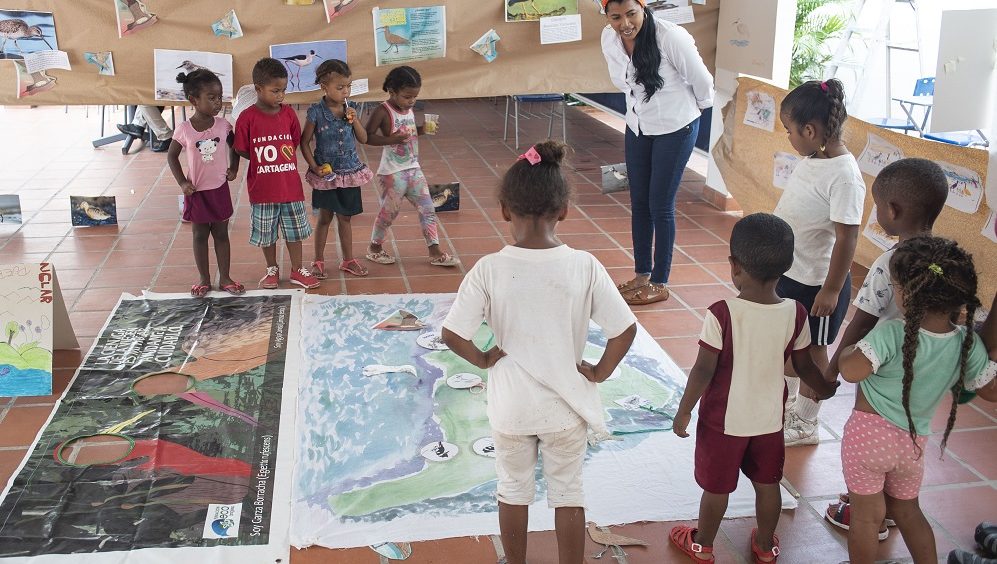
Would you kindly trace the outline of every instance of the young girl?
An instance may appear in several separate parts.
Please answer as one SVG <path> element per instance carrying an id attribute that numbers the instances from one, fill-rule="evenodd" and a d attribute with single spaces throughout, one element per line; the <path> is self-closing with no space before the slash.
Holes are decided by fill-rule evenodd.
<path id="1" fill-rule="evenodd" d="M 500 531 L 508 564 L 525 564 L 528 509 L 535 496 L 534 480 L 538 451 L 542 454 L 549 506 L 554 508 L 560 562 L 582 563 L 585 538 L 584 500 L 581 471 L 586 452 L 588 428 L 598 437 L 608 435 L 597 385 L 608 378 L 629 349 L 636 333 L 635 318 L 603 266 L 589 253 L 569 248 L 558 240 L 554 228 L 567 214 L 571 193 L 560 167 L 565 145 L 549 141 L 530 149 L 507 172 L 499 188 L 503 218 L 510 223 L 515 244 L 481 259 L 467 274 L 443 326 L 442 338 L 455 353 L 481 369 L 488 369 L 487 402 L 489 419 L 495 444 Z M 600 325 L 608 340 L 602 359 L 594 365 L 581 361 L 590 319 Z M 494 333 L 496 346 L 483 352 L 471 341 L 485 319 Z"/>
<path id="2" fill-rule="evenodd" d="M 191 296 L 202 298 L 211 290 L 211 276 L 209 271 L 208 236 L 213 237 L 219 272 L 219 288 L 233 295 L 242 295 L 245 290 L 242 284 L 232 280 L 229 273 L 231 252 L 228 231 L 228 222 L 233 210 L 228 182 L 237 178 L 239 158 L 231 148 L 233 138 L 232 127 L 227 120 L 216 117 L 222 107 L 222 85 L 217 75 L 206 69 L 198 69 L 188 74 L 180 73 L 176 81 L 182 84 L 185 97 L 194 106 L 195 112 L 191 119 L 176 127 L 168 153 L 169 166 L 184 195 L 183 220 L 191 222 L 193 234 L 193 252 L 200 279 L 191 288 Z M 186 177 L 178 158 L 182 150 L 186 150 L 188 172 Z"/>
<path id="3" fill-rule="evenodd" d="M 863 213 L 866 186 L 855 159 L 841 140 L 842 128 L 847 117 L 841 82 L 832 79 L 824 82 L 810 81 L 794 89 L 782 102 L 780 116 L 792 146 L 803 158 L 794 169 L 774 213 L 791 225 L 795 236 L 793 265 L 779 281 L 777 292 L 781 297 L 794 299 L 803 304 L 808 311 L 814 361 L 823 373 L 830 365 L 826 347 L 833 343 L 848 309 L 851 286 L 850 270 Z M 817 444 L 817 416 L 819 408 L 816 394 L 797 378 L 787 378 L 791 391 L 799 385 L 799 397 L 787 411 L 784 431 L 786 446 Z"/>
<path id="4" fill-rule="evenodd" d="M 383 89 L 389 93 L 389 100 L 374 110 L 366 126 L 369 146 L 385 146 L 377 173 L 381 207 L 375 222 L 366 258 L 380 264 L 393 264 L 397 259 L 382 248 L 388 231 L 399 212 L 402 198 L 408 199 L 417 209 L 424 237 L 428 246 L 432 265 L 450 267 L 457 265 L 459 261 L 440 250 L 437 228 L 438 221 L 429 191 L 427 182 L 418 162 L 418 135 L 423 134 L 423 126 L 416 126 L 413 109 L 421 89 L 421 77 L 413 67 L 401 66 L 391 70 L 385 79 Z"/>
<path id="5" fill-rule="evenodd" d="M 335 214 L 338 218 L 337 225 L 343 259 L 338 269 L 357 276 L 366 276 L 369 272 L 353 255 L 351 217 L 362 212 L 362 205 L 360 187 L 373 179 L 373 172 L 358 158 L 357 143 L 367 143 L 367 133 L 357 118 L 357 113 L 347 102 L 351 87 L 351 72 L 346 63 L 335 58 L 323 62 L 316 71 L 316 83 L 322 86 L 326 96 L 309 108 L 302 136 L 302 153 L 310 167 L 305 179 L 312 187 L 312 206 L 320 211 L 315 233 L 315 258 L 312 264 L 312 271 L 319 280 L 327 278 L 324 259 L 324 251 L 330 225 Z M 314 154 L 307 149 L 314 138 L 315 142 Z"/>
<path id="6" fill-rule="evenodd" d="M 842 466 L 851 504 L 849 543 L 850 562 L 860 564 L 875 561 L 880 525 L 889 509 L 916 564 L 938 561 L 933 533 L 917 502 L 924 471 L 924 450 L 930 430 L 931 419 L 947 391 L 952 393 L 952 406 L 940 447 L 944 449 L 955 420 L 961 390 L 974 390 L 986 401 L 997 401 L 997 364 L 988 360 L 987 350 L 973 328 L 974 314 L 980 303 L 976 296 L 977 277 L 971 256 L 951 241 L 933 237 L 915 237 L 900 244 L 889 263 L 895 299 L 905 319 L 881 322 L 854 346 L 846 348 L 839 360 L 839 370 L 847 382 L 859 383 L 853 413 L 846 424 L 841 447 Z M 965 308 L 966 327 L 955 326 L 951 320 Z"/>

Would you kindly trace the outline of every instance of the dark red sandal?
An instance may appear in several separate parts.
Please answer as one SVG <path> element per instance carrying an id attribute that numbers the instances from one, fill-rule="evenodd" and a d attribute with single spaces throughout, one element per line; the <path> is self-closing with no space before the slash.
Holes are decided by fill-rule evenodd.
<path id="1" fill-rule="evenodd" d="M 675 526 L 669 533 L 669 538 L 672 544 L 684 553 L 695 562 L 715 562 L 712 546 L 704 546 L 694 541 L 697 529 L 689 526 Z M 699 558 L 697 554 L 708 555 L 708 558 Z"/>
<path id="2" fill-rule="evenodd" d="M 780 555 L 779 540 L 777 535 L 773 534 L 773 548 L 769 551 L 762 551 L 756 542 L 757 528 L 752 530 L 751 535 L 751 548 L 753 555 L 753 562 L 756 564 L 769 564 L 777 562 L 778 555 Z"/>

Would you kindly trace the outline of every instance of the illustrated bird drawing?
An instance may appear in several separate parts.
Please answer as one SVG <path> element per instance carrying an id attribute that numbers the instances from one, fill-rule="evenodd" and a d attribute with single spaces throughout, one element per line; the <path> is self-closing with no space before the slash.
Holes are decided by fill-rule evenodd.
<path id="1" fill-rule="evenodd" d="M 333 1 L 328 3 L 331 4 L 335 3 L 335 6 L 330 6 L 331 10 L 331 14 L 335 15 L 341 12 L 346 10 L 355 0 L 331 0 Z"/>
<path id="2" fill-rule="evenodd" d="M 111 53 L 109 52 L 97 52 L 95 53 L 86 53 L 85 57 L 88 62 L 97 66 L 100 73 L 107 73 L 111 70 L 108 64 Z"/>
<path id="3" fill-rule="evenodd" d="M 388 44 L 388 47 L 383 51 L 386 53 L 393 48 L 395 49 L 395 53 L 399 53 L 399 46 L 403 45 L 407 45 L 410 43 L 409 39 L 391 32 L 386 25 L 377 29 L 382 29 L 385 40 Z"/>
<path id="4" fill-rule="evenodd" d="M 224 74 L 212 70 L 200 65 L 196 64 L 189 60 L 185 60 L 175 68 L 179 69 L 183 68 L 185 72 L 189 74 L 199 69 L 203 69 L 208 70 L 212 72 L 218 76 L 224 76 Z"/>
<path id="5" fill-rule="evenodd" d="M 45 38 L 44 34 L 39 26 L 29 26 L 23 19 L 5 19 L 0 21 L 0 38 L 2 38 L 2 42 L 0 42 L 0 54 L 4 51 L 5 44 L 8 40 L 12 41 L 16 49 L 23 54 L 23 52 L 18 44 L 18 39 L 41 39 L 51 50 L 52 47 Z"/>
<path id="6" fill-rule="evenodd" d="M 278 57 L 288 68 L 289 74 L 293 74 L 294 80 L 300 89 L 300 73 L 301 69 L 312 64 L 315 58 L 323 58 L 313 50 L 309 50 L 308 54 L 300 54 L 287 57 Z"/>
<path id="7" fill-rule="evenodd" d="M 218 21 L 218 30 L 231 38 L 241 31 L 235 26 L 236 15 L 234 11 L 229 11 L 222 19 Z"/>
<path id="8" fill-rule="evenodd" d="M 537 7 L 534 0 L 507 0 L 507 10 L 509 10 L 514 6 L 519 4 L 523 4 L 522 10 L 522 16 L 529 16 L 528 6 L 531 7 L 538 17 L 542 15 L 540 11 Z M 513 15 L 511 11 L 509 15 Z"/>

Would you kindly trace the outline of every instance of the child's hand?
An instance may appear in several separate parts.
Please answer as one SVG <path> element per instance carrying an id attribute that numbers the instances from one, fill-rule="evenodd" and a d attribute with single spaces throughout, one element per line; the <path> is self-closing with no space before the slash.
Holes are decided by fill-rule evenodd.
<path id="1" fill-rule="evenodd" d="M 193 195 L 196 190 L 193 184 L 189 180 L 185 180 L 180 186 L 184 195 L 189 196 Z"/>
<path id="2" fill-rule="evenodd" d="M 600 375 L 595 365 L 583 360 L 580 364 L 576 365 L 578 372 L 591 382 L 596 383 L 601 383 L 607 379 L 609 375 Z"/>
<path id="3" fill-rule="evenodd" d="M 506 356 L 506 353 L 496 346 L 488 350 L 483 352 L 482 359 L 482 364 L 478 368 L 485 369 L 492 368 L 502 357 Z"/>
<path id="4" fill-rule="evenodd" d="M 825 400 L 830 398 L 835 395 L 837 390 L 840 385 L 839 381 L 836 380 L 832 382 L 828 380 L 826 388 L 817 394 L 819 400 Z"/>
<path id="5" fill-rule="evenodd" d="M 226 179 L 229 181 L 233 181 L 237 178 L 238 174 L 238 173 L 237 169 L 229 168 L 226 173 Z"/>
<path id="6" fill-rule="evenodd" d="M 687 431 L 687 428 L 691 420 L 691 413 L 687 412 L 677 412 L 673 420 L 673 432 L 678 436 L 684 438 L 690 437 Z"/>
<path id="7" fill-rule="evenodd" d="M 344 114 L 345 119 L 348 123 L 353 124 L 357 116 L 357 112 L 352 107 L 347 107 L 345 111 L 345 116 Z"/>
<path id="8" fill-rule="evenodd" d="M 404 143 L 408 141 L 411 136 L 407 133 L 400 132 L 386 137 L 390 144 L 395 145 Z"/>
<path id="9" fill-rule="evenodd" d="M 815 298 L 813 306 L 809 315 L 816 317 L 826 317 L 831 315 L 834 311 L 837 304 L 838 296 L 838 292 L 833 292 L 825 286 L 820 290 Z"/>

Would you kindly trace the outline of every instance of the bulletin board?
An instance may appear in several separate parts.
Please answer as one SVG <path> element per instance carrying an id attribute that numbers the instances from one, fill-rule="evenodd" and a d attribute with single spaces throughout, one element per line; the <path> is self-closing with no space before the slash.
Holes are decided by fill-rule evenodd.
<path id="1" fill-rule="evenodd" d="M 734 98 L 723 110 L 725 129 L 712 153 L 729 192 L 735 197 L 746 213 L 773 211 L 783 191 L 773 184 L 775 154 L 780 153 L 795 153 L 778 118 L 778 108 L 787 91 L 750 78 L 741 78 Z M 982 234 L 985 226 L 993 233 L 993 211 L 989 208 L 983 195 L 988 165 L 988 151 L 979 149 L 955 146 L 905 135 L 871 125 L 851 116 L 846 122 L 843 140 L 850 151 L 863 163 L 862 155 L 870 141 L 870 133 L 901 151 L 904 157 L 918 157 L 948 163 L 978 181 L 979 203 L 975 212 L 967 213 L 946 205 L 934 226 L 934 234 L 954 240 L 973 255 L 979 278 L 979 297 L 985 306 L 989 306 L 997 289 L 997 243 Z M 871 187 L 875 177 L 863 171 L 867 187 L 864 218 L 854 261 L 867 267 L 884 251 L 864 235 L 873 205 Z M 770 95 L 774 101 L 773 132 L 758 127 L 757 109 Z"/>
<path id="2" fill-rule="evenodd" d="M 251 83 L 251 69 L 256 60 L 268 55 L 270 44 L 336 39 L 347 41 L 347 57 L 355 78 L 369 78 L 371 93 L 356 99 L 384 97 L 380 87 L 390 67 L 375 67 L 372 8 L 395 8 L 446 5 L 447 57 L 412 64 L 423 76 L 422 98 L 441 99 L 535 93 L 613 91 L 601 50 L 600 35 L 606 21 L 593 0 L 577 0 L 582 19 L 582 41 L 552 45 L 540 45 L 538 22 L 504 22 L 504 0 L 435 0 L 411 2 L 400 0 L 355 0 L 358 6 L 327 23 L 322 0 L 306 6 L 288 6 L 281 0 L 143 0 L 160 22 L 119 39 L 115 15 L 115 0 L 0 0 L 0 9 L 54 12 L 59 49 L 68 52 L 73 71 L 53 70 L 47 72 L 58 79 L 55 88 L 18 100 L 16 96 L 16 77 L 12 62 L 0 61 L 0 104 L 153 104 L 153 49 L 175 49 L 230 53 L 234 60 L 234 88 Z M 706 5 L 694 5 L 695 22 L 684 26 L 693 34 L 702 57 L 712 72 L 715 58 L 719 1 L 710 0 Z M 245 35 L 235 39 L 214 36 L 209 26 L 234 8 Z M 498 57 L 492 64 L 468 47 L 491 28 L 499 34 Z M 103 76 L 84 61 L 84 51 L 112 51 L 116 76 Z M 315 92 L 289 95 L 288 103 L 303 103 L 317 98 Z"/>

